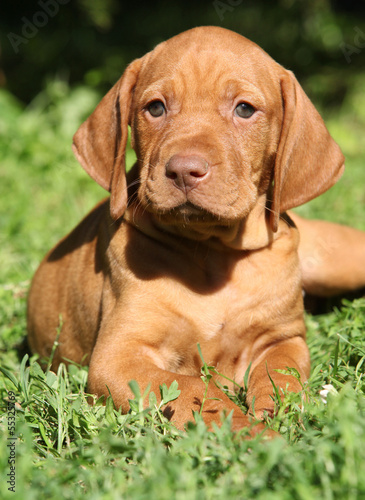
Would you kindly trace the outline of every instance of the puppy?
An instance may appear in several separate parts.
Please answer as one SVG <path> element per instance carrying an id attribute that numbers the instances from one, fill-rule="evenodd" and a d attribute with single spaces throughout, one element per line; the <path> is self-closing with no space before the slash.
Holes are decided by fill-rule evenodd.
<path id="1" fill-rule="evenodd" d="M 61 317 L 62 325 L 52 365 L 55 370 L 61 361 L 89 364 L 88 390 L 98 396 L 112 396 L 115 405 L 127 413 L 132 393 L 127 383 L 134 378 L 143 391 L 148 387 L 158 396 L 160 384 L 177 381 L 181 396 L 167 405 L 164 413 L 180 428 L 193 417 L 192 410 L 201 411 L 207 425 L 221 422 L 222 414 L 232 413 L 232 430 L 252 425 L 251 414 L 259 418 L 274 411 L 272 380 L 277 387 L 298 392 L 310 373 L 310 361 L 305 339 L 302 287 L 326 294 L 365 285 L 365 238 L 362 232 L 323 223 L 311 238 L 311 223 L 298 218 L 299 231 L 285 212 L 318 196 L 332 186 L 343 173 L 343 155 L 293 74 L 272 60 L 261 48 L 238 34 L 218 27 L 199 27 L 183 33 L 157 46 L 153 51 L 132 62 L 75 135 L 73 149 L 78 160 L 93 179 L 110 192 L 110 198 L 101 203 L 45 257 L 34 278 L 29 295 L 28 316 L 29 344 L 43 359 L 50 356 Z M 198 343 L 205 361 L 240 386 L 249 369 L 247 401 L 251 411 L 246 415 L 213 383 L 226 380 L 215 374 L 205 394 Z M 137 161 L 126 178 L 125 156 L 129 124 Z M 331 241 L 330 251 L 313 260 L 311 254 L 318 244 L 318 231 L 322 241 Z M 355 259 L 342 239 L 345 231 L 353 238 Z M 348 262 L 344 272 L 339 271 L 337 256 Z M 299 232 L 303 225 L 304 242 L 299 247 Z M 284 371 L 294 367 L 300 379 Z M 257 425 L 252 432 L 262 431 L 263 424 Z"/>

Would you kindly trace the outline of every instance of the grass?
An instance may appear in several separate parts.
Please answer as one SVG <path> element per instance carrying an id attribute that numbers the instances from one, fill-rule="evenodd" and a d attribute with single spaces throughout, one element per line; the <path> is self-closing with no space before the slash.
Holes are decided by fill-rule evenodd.
<path id="1" fill-rule="evenodd" d="M 269 442 L 260 438 L 250 441 L 235 438 L 229 433 L 229 422 L 209 433 L 197 414 L 197 425 L 190 425 L 186 433 L 179 432 L 161 415 L 161 409 L 150 396 L 150 411 L 143 410 L 143 394 L 133 385 L 135 397 L 129 415 L 120 415 L 111 404 L 89 406 L 85 389 L 88 369 L 72 365 L 67 373 L 62 366 L 57 374 L 39 369 L 36 357 L 28 359 L 20 349 L 26 330 L 26 295 L 30 279 L 44 253 L 79 220 L 105 193 L 89 179 L 73 158 L 70 147 L 73 132 L 98 100 L 98 96 L 84 88 L 69 89 L 63 82 L 51 82 L 40 96 L 25 110 L 4 91 L 0 91 L 0 187 L 1 191 L 0 230 L 0 498 L 63 499 L 203 499 L 228 498 L 264 500 L 365 499 L 365 337 L 365 299 L 344 302 L 341 307 L 321 316 L 307 316 L 308 339 L 312 360 L 312 375 L 302 394 L 280 394 L 277 400 L 277 416 L 269 423 L 283 437 Z M 364 154 L 361 148 L 365 123 L 364 106 L 356 105 L 362 94 L 360 77 L 341 109 L 327 113 L 327 123 L 348 157 L 348 169 L 342 182 L 327 194 L 299 210 L 306 216 L 325 217 L 365 229 Z M 16 424 L 16 493 L 8 491 L 7 476 L 9 472 L 9 434 L 12 392 L 15 396 Z M 164 403 L 177 396 L 176 387 L 162 389 Z M 334 388 L 324 404 L 319 393 L 325 383 Z M 202 377 L 209 383 L 209 367 L 203 365 Z"/>

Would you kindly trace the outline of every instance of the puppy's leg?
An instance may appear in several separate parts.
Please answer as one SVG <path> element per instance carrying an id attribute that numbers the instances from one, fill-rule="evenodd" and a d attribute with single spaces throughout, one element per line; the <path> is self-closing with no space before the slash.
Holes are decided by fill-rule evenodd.
<path id="1" fill-rule="evenodd" d="M 124 414 L 129 410 L 129 399 L 133 399 L 133 395 L 128 385 L 129 380 L 137 380 L 142 394 L 150 384 L 150 390 L 154 392 L 158 400 L 160 396 L 159 386 L 164 383 L 169 387 L 173 381 L 178 381 L 178 388 L 181 392 L 177 399 L 169 403 L 164 409 L 165 416 L 169 419 L 182 431 L 187 421 L 194 421 L 193 411 L 200 412 L 208 428 L 212 427 L 213 422 L 220 426 L 222 416 L 233 411 L 231 424 L 232 430 L 236 431 L 253 425 L 254 421 L 248 416 L 244 415 L 240 408 L 236 405 L 211 381 L 205 395 L 206 387 L 199 375 L 193 376 L 174 373 L 156 365 L 147 353 L 149 347 L 137 342 L 130 342 L 117 345 L 108 346 L 99 340 L 92 355 L 89 372 L 88 387 L 89 392 L 98 395 L 107 397 L 110 393 L 117 408 L 121 407 Z M 251 437 L 266 429 L 263 423 L 256 423 L 250 431 Z M 271 435 L 270 429 L 267 434 Z"/>
<path id="2" fill-rule="evenodd" d="M 253 359 L 252 371 L 249 378 L 247 400 L 255 415 L 258 418 L 262 417 L 265 412 L 272 414 L 274 410 L 274 403 L 273 399 L 274 391 L 272 381 L 277 387 L 295 392 L 299 392 L 302 388 L 302 383 L 306 380 L 309 375 L 310 367 L 310 361 L 308 348 L 303 337 L 299 336 L 284 340 L 278 340 L 281 336 L 275 335 L 276 341 L 272 341 L 264 351 L 260 354 L 253 353 L 252 359 Z M 300 382 L 296 377 L 277 372 L 276 370 L 285 370 L 288 368 L 295 368 L 298 372 L 300 376 Z"/>
<path id="3" fill-rule="evenodd" d="M 303 288 L 310 294 L 320 296 L 331 296 L 352 291 L 360 288 L 365 287 L 365 232 L 341 225 L 318 220 L 306 220 L 291 212 L 290 216 L 298 227 L 300 235 L 299 255 L 303 278 Z"/>

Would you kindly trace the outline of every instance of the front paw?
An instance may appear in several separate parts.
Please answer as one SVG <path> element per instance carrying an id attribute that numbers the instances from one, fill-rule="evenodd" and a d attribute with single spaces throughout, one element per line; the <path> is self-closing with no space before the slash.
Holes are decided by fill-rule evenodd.
<path id="1" fill-rule="evenodd" d="M 280 435 L 268 427 L 262 420 L 258 420 L 246 415 L 242 414 L 243 415 L 233 415 L 231 422 L 231 430 L 236 433 L 241 437 L 248 439 L 252 439 L 261 434 L 262 434 L 265 439 L 271 439 Z M 246 432 L 240 432 L 244 430 Z"/>

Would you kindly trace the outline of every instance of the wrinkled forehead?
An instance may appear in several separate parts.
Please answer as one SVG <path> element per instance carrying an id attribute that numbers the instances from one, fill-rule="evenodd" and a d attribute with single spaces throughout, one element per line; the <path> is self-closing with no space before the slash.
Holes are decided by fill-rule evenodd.
<path id="1" fill-rule="evenodd" d="M 211 28 L 199 28 L 184 33 L 158 45 L 154 50 L 145 56 L 138 82 L 140 93 L 146 89 L 166 85 L 172 81 L 178 81 L 180 86 L 199 92 L 226 86 L 234 87 L 241 84 L 248 88 L 255 89 L 269 96 L 279 88 L 279 77 L 284 69 L 258 46 L 244 37 L 230 31 Z"/>

